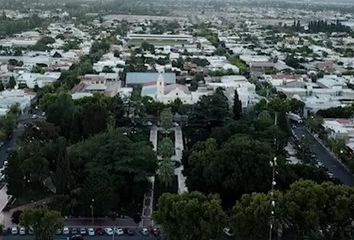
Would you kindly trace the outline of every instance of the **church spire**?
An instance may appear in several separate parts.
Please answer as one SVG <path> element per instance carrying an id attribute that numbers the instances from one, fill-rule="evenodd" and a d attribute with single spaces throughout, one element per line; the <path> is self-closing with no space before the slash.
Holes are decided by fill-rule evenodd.
<path id="1" fill-rule="evenodd" d="M 159 96 L 163 96 L 164 94 L 164 87 L 165 83 L 164 81 L 163 72 L 160 72 L 158 77 L 157 80 L 157 98 L 159 98 Z"/>

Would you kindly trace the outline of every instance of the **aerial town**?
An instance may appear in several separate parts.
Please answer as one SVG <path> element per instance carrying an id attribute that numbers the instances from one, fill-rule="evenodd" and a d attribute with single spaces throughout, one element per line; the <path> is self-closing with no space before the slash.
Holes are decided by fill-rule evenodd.
<path id="1" fill-rule="evenodd" d="M 349 240 L 354 239 L 354 2 L 343 0 L 335 3 L 330 1 L 244 0 L 175 0 L 106 0 L 98 1 L 82 0 L 34 1 L 0 0 L 0 236 L 6 240 L 98 240 L 102 239 L 161 240 L 266 240 Z"/>

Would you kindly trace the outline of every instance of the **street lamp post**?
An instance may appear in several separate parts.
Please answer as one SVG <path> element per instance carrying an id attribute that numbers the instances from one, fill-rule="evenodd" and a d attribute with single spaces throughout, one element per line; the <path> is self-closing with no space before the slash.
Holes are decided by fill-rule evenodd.
<path id="1" fill-rule="evenodd" d="M 91 213 L 92 227 L 94 227 L 94 198 L 92 198 L 91 203 L 91 207 L 90 205 L 91 209 Z"/>
<path id="2" fill-rule="evenodd" d="M 274 157 L 272 161 L 271 160 L 270 165 L 272 168 L 272 175 L 271 192 L 271 210 L 270 223 L 269 236 L 269 240 L 272 240 L 272 236 L 275 213 L 275 209 L 276 203 L 274 199 L 274 189 L 276 185 L 275 176 L 276 178 L 276 171 L 277 161 L 277 157 Z"/>

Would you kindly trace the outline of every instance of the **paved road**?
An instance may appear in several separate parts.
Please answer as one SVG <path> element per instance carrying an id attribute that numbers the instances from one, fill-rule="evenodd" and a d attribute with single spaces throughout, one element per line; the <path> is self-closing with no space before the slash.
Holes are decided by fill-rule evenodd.
<path id="1" fill-rule="evenodd" d="M 24 130 L 24 124 L 27 123 L 31 123 L 37 121 L 42 121 L 46 119 L 40 116 L 39 116 L 35 119 L 30 118 L 32 115 L 28 113 L 24 113 L 19 117 L 17 126 L 14 130 L 12 134 L 8 139 L 4 141 L 4 143 L 0 148 L 0 167 L 2 167 L 4 163 L 8 158 L 8 149 L 11 149 L 15 147 L 18 140 L 21 135 L 23 134 Z"/>
<path id="2" fill-rule="evenodd" d="M 350 186 L 354 185 L 354 176 L 349 172 L 339 163 L 335 157 L 331 155 L 323 145 L 317 141 L 317 140 L 304 126 L 300 125 L 293 128 L 294 132 L 299 139 L 303 136 L 309 140 L 310 142 L 310 147 L 313 153 L 315 153 L 318 159 L 323 163 L 325 167 L 327 167 L 329 171 L 333 173 L 334 177 L 335 177 L 340 180 L 343 184 L 350 185 Z"/>
<path id="3" fill-rule="evenodd" d="M 137 235 L 133 236 L 129 236 L 125 235 L 127 236 L 115 236 L 114 239 L 117 240 L 155 240 L 156 238 L 148 236 Z M 3 236 L 2 239 L 7 240 L 33 240 L 33 236 L 25 235 L 27 236 L 14 235 L 16 236 L 10 235 L 6 235 L 8 236 Z M 111 236 L 86 236 L 85 235 L 84 240 L 111 240 L 114 238 Z M 55 236 L 54 240 L 67 240 L 68 237 L 62 235 L 60 236 Z"/>
<path id="4" fill-rule="evenodd" d="M 10 149 L 14 147 L 17 140 L 22 134 L 24 130 L 24 127 L 22 123 L 19 123 L 17 127 L 17 128 L 14 129 L 13 133 L 10 137 L 9 139 L 5 140 L 3 145 L 0 149 L 0 166 L 3 166 L 5 160 L 6 161 L 8 157 L 8 149 Z"/>

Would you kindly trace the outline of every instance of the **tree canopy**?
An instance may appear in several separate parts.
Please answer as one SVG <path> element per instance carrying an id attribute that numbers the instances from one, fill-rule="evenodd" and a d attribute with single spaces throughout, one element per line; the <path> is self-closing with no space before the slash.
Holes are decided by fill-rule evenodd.
<path id="1" fill-rule="evenodd" d="M 220 200 L 217 196 L 211 196 L 207 197 L 200 193 L 196 192 L 184 193 L 179 195 L 167 193 L 160 197 L 158 205 L 158 210 L 154 214 L 154 218 L 163 228 L 169 239 L 174 240 L 184 239 L 189 240 L 198 239 L 202 240 L 219 239 L 223 236 L 223 228 L 226 222 L 226 216 L 221 207 Z"/>
<path id="2" fill-rule="evenodd" d="M 55 234 L 57 230 L 63 228 L 64 222 L 59 212 L 49 210 L 45 208 L 30 208 L 24 210 L 20 217 L 20 224 L 28 228 L 33 227 L 34 237 L 35 240 L 48 240 L 53 239 Z"/>

